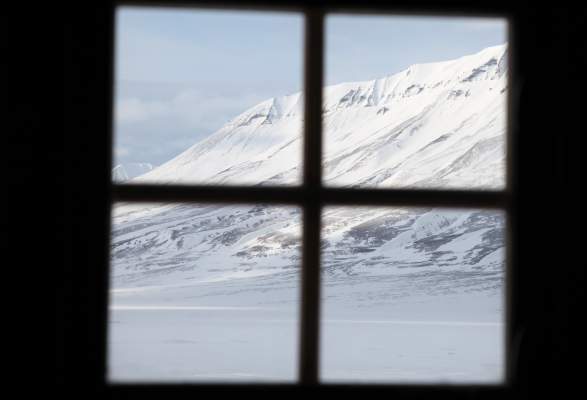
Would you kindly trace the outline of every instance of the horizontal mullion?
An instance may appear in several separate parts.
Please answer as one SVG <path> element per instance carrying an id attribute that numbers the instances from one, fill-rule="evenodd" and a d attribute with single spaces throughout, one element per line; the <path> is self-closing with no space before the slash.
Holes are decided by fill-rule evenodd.
<path id="1" fill-rule="evenodd" d="M 323 206 L 332 205 L 391 206 L 419 206 L 442 207 L 475 208 L 508 208 L 508 193 L 504 191 L 433 190 L 427 189 L 376 189 L 354 188 L 322 188 L 314 190 L 302 187 L 226 186 L 159 185 L 147 184 L 112 184 L 112 201 L 129 202 L 190 202 L 213 203 L 258 203 L 300 205 L 310 202 L 317 203 Z"/>
<path id="2" fill-rule="evenodd" d="M 128 184 L 124 185 L 112 184 L 112 197 L 114 201 L 137 202 L 191 202 L 214 203 L 262 203 L 285 204 L 302 204 L 305 191 L 299 187 L 278 187 L 244 186 L 166 185 L 148 184 Z"/>
<path id="3" fill-rule="evenodd" d="M 512 390 L 506 386 L 500 385 L 475 385 L 393 384 L 361 384 L 345 383 L 337 384 L 320 383 L 312 389 L 333 392 L 343 391 L 347 393 L 351 393 L 371 395 L 382 391 L 393 397 L 414 399 L 434 397 L 435 400 L 441 400 L 446 399 L 455 400 L 475 398 L 479 399 L 492 398 L 507 398 L 512 395 Z M 207 391 L 214 392 L 254 393 L 259 392 L 305 392 L 304 384 L 294 383 L 278 383 L 274 384 L 252 383 L 241 384 L 232 382 L 220 383 L 210 383 L 159 384 L 155 383 L 139 384 L 106 384 L 106 392 L 112 396 L 118 397 L 132 394 L 142 398 L 159 398 L 163 395 L 166 399 L 189 398 Z"/>
<path id="4" fill-rule="evenodd" d="M 269 0 L 224 0 L 220 1 L 216 0 L 167 0 L 163 2 L 160 0 L 118 0 L 115 5 L 122 6 L 142 6 L 146 7 L 202 9 L 238 11 L 256 11 L 261 12 L 265 11 L 274 12 L 302 12 L 308 7 L 296 0 L 282 1 L 277 2 Z"/>
<path id="5" fill-rule="evenodd" d="M 508 208 L 508 194 L 504 191 L 443 190 L 419 189 L 382 189 L 326 188 L 322 190 L 321 200 L 324 205 L 350 205 L 373 206 L 419 206 L 473 208 Z"/>
<path id="6" fill-rule="evenodd" d="M 260 0 L 169 0 L 163 2 L 159 0 L 118 0 L 115 4 L 121 6 L 175 7 L 185 8 L 220 9 L 251 11 L 288 11 L 301 12 L 314 8 L 319 8 L 326 12 L 360 13 L 377 14 L 385 13 L 393 14 L 427 15 L 488 16 L 501 16 L 511 10 L 506 1 L 488 2 L 477 2 L 473 0 L 397 0 L 387 3 L 375 0 L 367 0 L 351 2 L 336 0 L 321 0 L 310 4 L 297 0 L 282 0 L 278 1 Z"/>

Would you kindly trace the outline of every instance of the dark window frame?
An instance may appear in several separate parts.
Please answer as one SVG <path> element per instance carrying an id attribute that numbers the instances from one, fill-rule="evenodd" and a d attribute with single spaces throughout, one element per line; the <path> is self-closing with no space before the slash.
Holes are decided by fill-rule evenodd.
<path id="1" fill-rule="evenodd" d="M 339 2 L 321 1 L 307 6 L 298 0 L 273 3 L 258 2 L 253 0 L 213 2 L 203 0 L 169 1 L 164 4 L 156 1 L 144 0 L 140 1 L 120 1 L 113 5 L 111 12 L 111 23 L 117 6 L 131 5 L 173 7 L 183 6 L 195 9 L 274 11 L 293 11 L 302 14 L 305 22 L 304 43 L 304 122 L 303 181 L 301 185 L 292 187 L 124 184 L 110 183 L 109 208 L 116 202 L 183 202 L 233 204 L 256 203 L 299 206 L 303 215 L 300 321 L 299 371 L 297 382 L 285 384 L 240 384 L 226 383 L 214 384 L 202 382 L 174 384 L 143 384 L 109 383 L 106 379 L 106 350 L 101 365 L 101 383 L 109 390 L 120 394 L 129 392 L 138 395 L 155 394 L 160 392 L 180 394 L 206 388 L 220 390 L 241 388 L 274 389 L 314 387 L 358 390 L 383 389 L 399 395 L 422 396 L 443 394 L 452 398 L 468 397 L 473 394 L 488 395 L 500 395 L 510 390 L 516 383 L 514 340 L 517 336 L 514 321 L 518 302 L 515 297 L 515 245 L 516 217 L 514 203 L 517 193 L 515 160 L 516 148 L 514 116 L 515 106 L 510 89 L 508 95 L 506 186 L 504 190 L 494 191 L 474 190 L 384 189 L 332 188 L 323 186 L 321 173 L 322 141 L 322 94 L 324 63 L 324 22 L 326 14 L 371 14 L 445 16 L 496 17 L 507 19 L 509 27 L 508 37 L 509 49 L 508 88 L 516 81 L 513 56 L 515 48 L 514 17 L 507 9 L 473 6 L 467 2 L 440 1 L 436 2 L 418 1 L 383 4 L 376 2 Z M 320 226 L 321 209 L 328 205 L 400 206 L 424 206 L 462 208 L 486 208 L 503 210 L 506 216 L 506 310 L 505 381 L 501 384 L 474 385 L 414 384 L 332 384 L 319 382 L 320 310 Z M 101 286 L 104 316 L 108 315 L 108 270 Z M 110 81 L 113 87 L 114 44 L 111 39 Z M 107 324 L 103 324 L 103 349 L 107 348 Z M 112 126 L 108 142 L 112 150 L 112 131 Z M 110 220 L 107 225 L 106 237 L 110 236 Z M 111 38 L 115 38 L 113 22 Z"/>

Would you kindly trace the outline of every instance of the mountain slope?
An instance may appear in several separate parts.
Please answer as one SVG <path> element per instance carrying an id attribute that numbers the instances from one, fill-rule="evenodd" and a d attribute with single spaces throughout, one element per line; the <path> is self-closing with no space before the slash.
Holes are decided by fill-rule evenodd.
<path id="1" fill-rule="evenodd" d="M 327 185 L 447 187 L 496 189 L 504 187 L 507 48 L 504 44 L 452 61 L 416 65 L 384 79 L 335 85 L 325 89 L 325 181 Z M 236 300 L 218 288 L 234 287 L 246 295 L 237 302 L 250 305 L 295 303 L 300 254 L 300 211 L 295 208 L 263 206 L 119 205 L 113 209 L 112 258 L 113 300 L 120 303 L 169 302 L 175 304 L 229 304 Z M 429 297 L 445 293 L 501 293 L 504 258 L 504 215 L 496 211 L 388 208 L 326 208 L 323 217 L 323 271 L 327 282 L 343 304 L 374 307 L 389 304 L 389 299 L 419 296 Z M 299 181 L 302 119 L 302 99 L 300 94 L 268 100 L 242 113 L 209 137 L 167 162 L 131 182 L 291 184 Z M 348 285 L 363 285 L 371 294 L 368 301 Z M 497 318 L 501 302 L 491 304 L 493 318 Z"/>
<path id="2" fill-rule="evenodd" d="M 488 48 L 476 54 L 451 61 L 414 65 L 399 73 L 377 80 L 339 84 L 325 88 L 324 123 L 325 156 L 324 161 L 324 180 L 331 185 L 390 186 L 504 188 L 504 136 L 506 124 L 507 46 L 502 45 Z M 300 174 L 303 107 L 302 94 L 270 99 L 251 108 L 230 121 L 213 134 L 163 165 L 140 177 L 137 181 L 152 182 L 178 182 L 244 184 L 294 184 L 299 182 Z"/>

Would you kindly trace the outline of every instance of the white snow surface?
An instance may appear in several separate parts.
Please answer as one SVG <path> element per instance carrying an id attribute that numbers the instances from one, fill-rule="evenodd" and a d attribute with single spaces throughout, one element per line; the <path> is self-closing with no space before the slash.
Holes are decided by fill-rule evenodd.
<path id="1" fill-rule="evenodd" d="M 327 184 L 339 186 L 448 187 L 499 189 L 504 187 L 505 133 L 506 128 L 507 46 L 501 45 L 485 49 L 476 54 L 450 61 L 414 65 L 401 72 L 376 80 L 338 84 L 324 88 L 324 179 Z M 303 118 L 303 101 L 301 92 L 287 96 L 269 99 L 240 114 L 207 138 L 197 143 L 171 160 L 134 180 L 140 182 L 252 184 L 292 185 L 300 183 Z"/>
<path id="2" fill-rule="evenodd" d="M 109 378 L 113 381 L 292 381 L 296 380 L 300 260 L 301 211 L 297 208 L 260 205 L 118 204 L 112 209 L 111 270 L 111 322 L 109 328 Z M 505 214 L 495 210 L 363 207 L 326 207 L 322 219 L 322 322 L 321 379 L 327 381 L 437 383 L 498 383 L 503 381 Z M 377 80 L 336 85 L 325 88 L 325 184 L 336 186 L 504 189 L 507 46 L 502 44 L 456 60 L 413 66 L 397 74 Z M 166 163 L 129 182 L 289 185 L 299 183 L 303 115 L 301 94 L 268 100 L 242 113 L 210 136 Z"/>

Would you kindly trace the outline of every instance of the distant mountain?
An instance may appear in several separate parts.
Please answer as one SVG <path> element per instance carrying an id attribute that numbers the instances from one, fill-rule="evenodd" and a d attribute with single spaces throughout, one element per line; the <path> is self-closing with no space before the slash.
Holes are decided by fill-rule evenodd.
<path id="1" fill-rule="evenodd" d="M 326 185 L 374 187 L 424 187 L 497 189 L 505 187 L 504 162 L 505 158 L 507 45 L 500 45 L 451 61 L 414 65 L 392 76 L 370 81 L 339 84 L 325 88 L 324 121 L 325 152 L 324 177 Z M 119 205 L 114 208 L 111 252 L 113 297 L 114 304 L 181 304 L 212 305 L 279 305 L 296 301 L 300 258 L 300 210 L 293 208 L 258 205 L 241 206 L 187 205 Z M 497 211 L 408 208 L 352 208 L 327 208 L 323 214 L 322 261 L 326 296 L 350 308 L 374 309 L 417 298 L 437 299 L 444 295 L 472 294 L 488 299 L 486 316 L 478 315 L 474 318 L 500 319 L 503 278 L 505 217 Z M 300 93 L 267 100 L 237 116 L 209 137 L 197 143 L 173 159 L 133 179 L 137 182 L 152 182 L 250 184 L 294 184 L 299 181 L 302 134 L 302 98 Z M 466 313 L 467 301 L 454 304 Z"/>
<path id="2" fill-rule="evenodd" d="M 130 180 L 146 173 L 152 170 L 153 168 L 152 164 L 148 163 L 127 163 L 123 164 L 119 164 L 112 169 L 112 180 L 116 182 L 124 182 Z"/>

